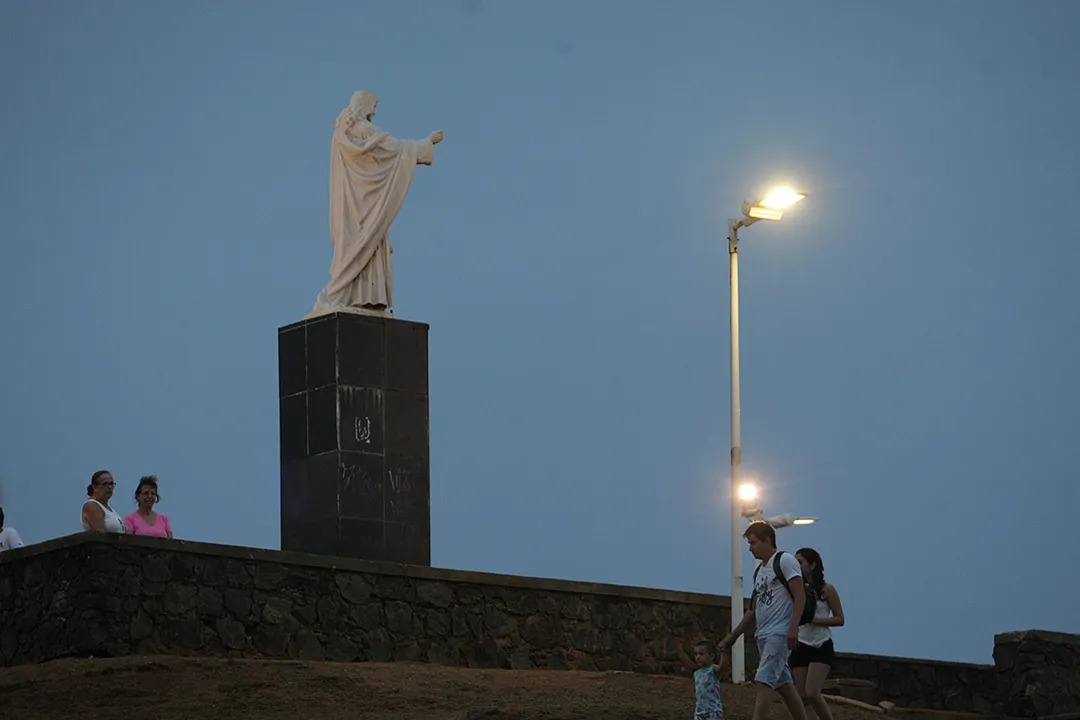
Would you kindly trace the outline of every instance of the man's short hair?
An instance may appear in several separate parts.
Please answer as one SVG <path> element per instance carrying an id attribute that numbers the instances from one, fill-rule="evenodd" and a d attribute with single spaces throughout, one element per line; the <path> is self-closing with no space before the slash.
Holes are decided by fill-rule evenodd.
<path id="1" fill-rule="evenodd" d="M 746 538 L 754 537 L 760 541 L 769 540 L 773 546 L 776 546 L 776 536 L 775 529 L 765 521 L 759 520 L 751 523 L 745 531 L 743 536 Z"/>

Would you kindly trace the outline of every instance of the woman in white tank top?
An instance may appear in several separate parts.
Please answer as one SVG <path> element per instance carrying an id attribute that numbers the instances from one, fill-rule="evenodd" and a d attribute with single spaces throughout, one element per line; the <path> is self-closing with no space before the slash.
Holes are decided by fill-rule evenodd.
<path id="1" fill-rule="evenodd" d="M 94 473 L 87 491 L 89 498 L 84 504 L 81 517 L 83 531 L 91 531 L 121 533 L 126 532 L 122 517 L 109 506 L 109 501 L 113 494 L 115 483 L 109 471 L 100 470 Z"/>
<path id="2" fill-rule="evenodd" d="M 831 712 L 822 695 L 822 690 L 827 679 L 833 663 L 834 651 L 831 628 L 844 626 L 844 616 L 841 602 L 834 586 L 825 582 L 823 562 L 819 553 L 810 547 L 797 550 L 796 557 L 800 564 L 804 580 L 813 590 L 814 595 L 808 595 L 807 602 L 816 602 L 814 619 L 810 624 L 799 626 L 799 643 L 790 655 L 789 662 L 796 687 L 808 710 L 812 710 L 819 720 L 832 720 Z"/>

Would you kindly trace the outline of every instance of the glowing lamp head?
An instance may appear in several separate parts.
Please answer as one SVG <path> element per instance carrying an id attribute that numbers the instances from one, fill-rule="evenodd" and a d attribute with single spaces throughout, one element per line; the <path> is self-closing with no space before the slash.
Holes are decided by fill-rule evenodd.
<path id="1" fill-rule="evenodd" d="M 764 220 L 779 221 L 782 217 L 782 211 L 768 208 L 758 205 L 751 205 L 746 212 L 748 217 L 759 220 Z"/>
<path id="2" fill-rule="evenodd" d="M 738 489 L 738 498 L 744 502 L 749 502 L 755 500 L 757 497 L 757 490 L 756 486 L 750 483 L 743 483 Z"/>
<path id="3" fill-rule="evenodd" d="M 786 187 L 782 187 L 771 190 L 765 198 L 755 202 L 746 201 L 743 205 L 743 212 L 745 216 L 753 220 L 781 221 L 784 210 L 790 207 L 805 198 L 806 194 Z"/>
<path id="4" fill-rule="evenodd" d="M 790 188 L 782 187 L 774 189 L 762 200 L 757 203 L 758 206 L 775 210 L 783 210 L 791 206 L 805 198 L 807 194 L 797 192 Z"/>

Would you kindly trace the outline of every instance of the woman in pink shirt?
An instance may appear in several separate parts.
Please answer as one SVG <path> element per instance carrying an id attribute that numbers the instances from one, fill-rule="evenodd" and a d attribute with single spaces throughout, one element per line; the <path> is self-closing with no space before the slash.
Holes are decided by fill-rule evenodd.
<path id="1" fill-rule="evenodd" d="M 173 533 L 168 518 L 164 515 L 156 512 L 153 508 L 159 499 L 157 477 L 151 475 L 142 477 L 139 482 L 135 494 L 135 498 L 139 508 L 125 517 L 124 522 L 128 534 L 159 537 L 173 539 Z"/>

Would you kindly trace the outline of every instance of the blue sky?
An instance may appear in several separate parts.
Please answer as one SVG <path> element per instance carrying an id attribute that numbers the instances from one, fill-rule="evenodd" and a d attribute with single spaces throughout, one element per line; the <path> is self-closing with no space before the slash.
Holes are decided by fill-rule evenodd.
<path id="1" fill-rule="evenodd" d="M 393 230 L 397 316 L 430 323 L 432 561 L 439 566 L 727 594 L 730 587 L 726 494 L 729 422 L 726 223 L 743 198 L 784 180 L 812 193 L 784 222 L 746 230 L 741 254 L 744 464 L 762 486 L 766 510 L 819 516 L 818 525 L 780 531 L 783 547 L 816 546 L 845 601 L 849 622 L 836 636 L 841 650 L 990 662 L 993 633 L 1034 627 L 1080 633 L 1071 597 L 1080 587 L 1067 561 L 1076 544 L 1080 342 L 1074 275 L 1080 252 L 1072 209 L 1080 195 L 1080 102 L 1074 88 L 1080 60 L 1080 5 L 1067 0 L 894 3 L 540 2 L 139 2 L 59 0 L 0 4 L 0 304 L 5 310 L 0 381 L 0 479 L 8 521 L 30 542 L 73 532 L 91 471 L 112 469 L 123 510 L 140 474 L 155 473 L 179 537 L 271 548 L 279 546 L 276 328 L 302 318 L 328 277 L 327 162 L 332 122 L 356 88 L 380 94 L 379 127 L 412 139 L 445 128 L 433 168 L 422 167 Z"/>

